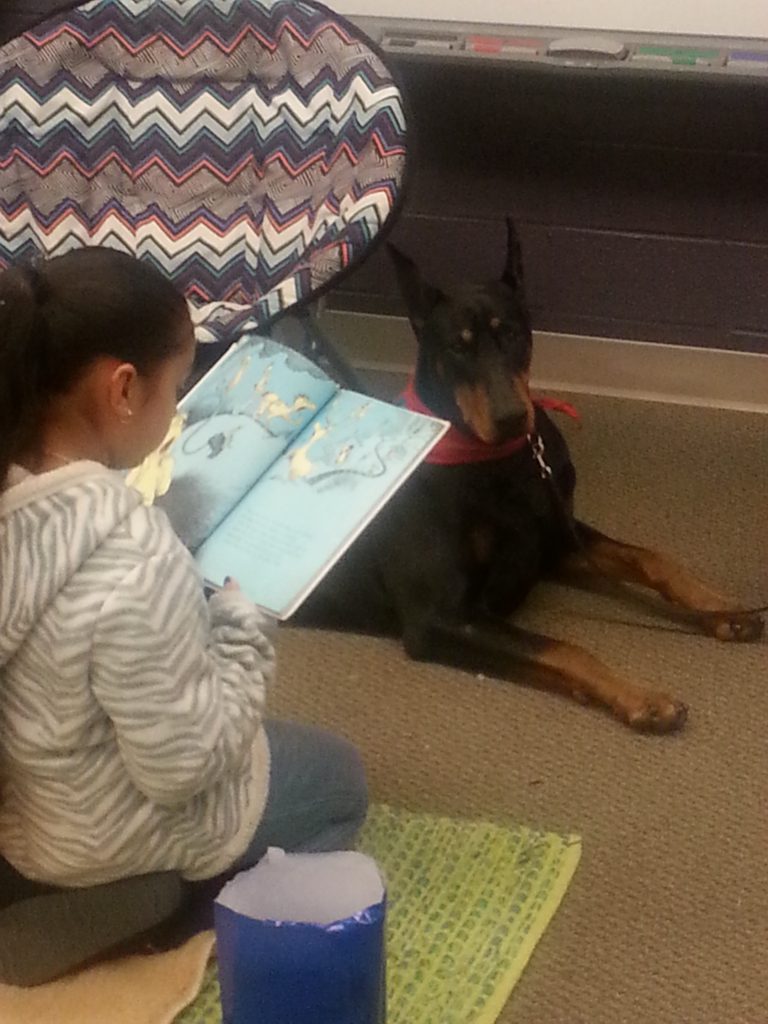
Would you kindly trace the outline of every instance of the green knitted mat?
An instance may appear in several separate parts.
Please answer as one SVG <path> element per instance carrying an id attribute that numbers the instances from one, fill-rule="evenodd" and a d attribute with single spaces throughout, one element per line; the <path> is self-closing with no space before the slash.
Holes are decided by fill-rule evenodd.
<path id="1" fill-rule="evenodd" d="M 523 827 L 510 827 L 417 814 L 379 805 L 372 808 L 358 847 L 376 859 L 384 874 L 388 892 L 387 952 L 388 1024 L 494 1024 L 565 893 L 579 861 L 581 846 L 578 836 L 564 837 Z M 222 1021 L 215 965 L 208 967 L 198 999 L 177 1018 L 176 1024 L 218 1024 Z"/>

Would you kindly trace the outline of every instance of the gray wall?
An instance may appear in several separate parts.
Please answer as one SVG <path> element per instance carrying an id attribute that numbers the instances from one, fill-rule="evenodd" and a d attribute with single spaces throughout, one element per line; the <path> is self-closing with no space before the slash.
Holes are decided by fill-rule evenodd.
<path id="1" fill-rule="evenodd" d="M 670 342 L 768 353 L 768 86 L 754 81 L 712 81 L 700 75 L 639 73 L 617 77 L 601 70 L 458 67 L 422 58 L 396 63 L 411 110 L 410 185 L 403 213 L 391 239 L 415 257 L 427 274 L 440 281 L 497 274 L 503 258 L 505 214 L 516 217 L 523 243 L 530 300 L 536 328 L 550 331 Z M 333 293 L 331 307 L 395 314 L 402 311 L 385 254 L 380 250 Z"/>

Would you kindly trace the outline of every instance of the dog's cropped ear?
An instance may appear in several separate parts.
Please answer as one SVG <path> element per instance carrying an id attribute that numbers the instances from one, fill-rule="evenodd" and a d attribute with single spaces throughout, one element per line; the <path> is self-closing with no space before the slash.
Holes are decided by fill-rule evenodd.
<path id="1" fill-rule="evenodd" d="M 522 292 L 524 285 L 522 254 L 519 238 L 513 221 L 511 217 L 506 217 L 507 233 L 507 251 L 506 262 L 501 280 L 511 288 Z"/>
<path id="2" fill-rule="evenodd" d="M 407 308 L 409 318 L 415 330 L 419 331 L 440 299 L 444 297 L 440 290 L 424 282 L 414 262 L 391 244 L 387 244 L 387 248 L 395 267 L 400 291 Z"/>

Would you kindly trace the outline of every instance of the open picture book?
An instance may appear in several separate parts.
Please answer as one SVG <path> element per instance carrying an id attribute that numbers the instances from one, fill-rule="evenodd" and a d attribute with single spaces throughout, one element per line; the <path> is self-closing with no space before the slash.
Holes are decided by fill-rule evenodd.
<path id="1" fill-rule="evenodd" d="M 163 445 L 128 475 L 128 483 L 140 490 L 147 504 L 155 503 L 166 511 L 178 535 L 194 554 L 207 583 L 217 589 L 231 575 L 255 604 L 281 619 L 288 619 L 381 508 L 410 475 L 449 427 L 445 422 L 342 388 L 309 360 L 290 349 L 262 336 L 244 335 L 181 401 Z"/>

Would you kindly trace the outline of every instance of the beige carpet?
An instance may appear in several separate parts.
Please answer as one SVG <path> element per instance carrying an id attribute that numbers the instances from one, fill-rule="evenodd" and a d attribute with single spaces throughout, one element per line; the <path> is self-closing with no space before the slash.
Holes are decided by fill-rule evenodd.
<path id="1" fill-rule="evenodd" d="M 768 644 L 737 648 L 686 635 L 637 605 L 551 586 L 539 592 L 524 618 L 538 629 L 583 642 L 614 665 L 635 676 L 661 682 L 690 705 L 690 723 L 677 737 L 655 738 L 634 735 L 604 715 L 531 690 L 406 661 L 396 644 L 374 639 L 287 631 L 281 636 L 281 679 L 272 708 L 279 714 L 323 723 L 354 739 L 364 752 L 374 797 L 396 805 L 470 817 L 491 817 L 583 836 L 583 862 L 560 909 L 499 1021 L 520 1024 L 751 1024 L 765 1019 L 768 934 L 768 779 L 764 723 L 768 718 Z M 581 475 L 579 512 L 606 530 L 630 539 L 663 547 L 746 601 L 768 600 L 768 417 L 578 397 L 585 428 L 566 425 Z"/>

